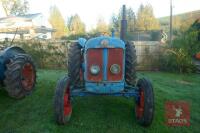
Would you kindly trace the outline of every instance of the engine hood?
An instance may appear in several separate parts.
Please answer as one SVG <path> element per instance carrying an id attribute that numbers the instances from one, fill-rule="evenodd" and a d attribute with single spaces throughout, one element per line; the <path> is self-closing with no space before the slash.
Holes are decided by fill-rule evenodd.
<path id="1" fill-rule="evenodd" d="M 94 48 L 120 48 L 125 49 L 125 43 L 121 40 L 117 38 L 109 37 L 101 36 L 103 37 L 98 37 L 90 39 L 87 41 L 83 41 L 83 39 L 79 39 L 79 43 L 80 43 L 82 47 L 85 47 L 85 49 Z"/>

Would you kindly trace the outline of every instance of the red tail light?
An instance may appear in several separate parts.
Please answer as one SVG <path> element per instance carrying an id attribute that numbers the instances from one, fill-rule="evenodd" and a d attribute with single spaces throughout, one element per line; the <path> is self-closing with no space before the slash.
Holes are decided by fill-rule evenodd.
<path id="1" fill-rule="evenodd" d="M 87 52 L 87 76 L 88 80 L 98 82 L 103 80 L 103 71 L 102 73 L 103 69 L 103 49 L 89 49 Z M 93 65 L 95 65 L 99 66 L 100 70 L 99 74 L 97 75 L 92 75 L 90 71 L 90 67 Z"/>
<path id="2" fill-rule="evenodd" d="M 123 69 L 123 49 L 117 48 L 112 48 L 108 50 L 108 59 L 107 74 L 107 80 L 110 81 L 118 81 L 122 79 Z M 120 67 L 120 72 L 117 74 L 115 74 L 111 73 L 110 69 L 113 64 L 118 64 Z"/>

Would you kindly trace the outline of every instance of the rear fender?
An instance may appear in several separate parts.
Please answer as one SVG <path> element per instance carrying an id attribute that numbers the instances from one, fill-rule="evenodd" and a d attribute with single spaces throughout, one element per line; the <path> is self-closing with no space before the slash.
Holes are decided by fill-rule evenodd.
<path id="1" fill-rule="evenodd" d="M 22 48 L 15 46 L 10 47 L 6 48 L 3 52 L 5 54 L 14 54 L 21 53 L 25 54 L 26 53 Z"/>
<path id="2" fill-rule="evenodd" d="M 0 81 L 3 81 L 5 77 L 4 72 L 5 74 L 6 69 L 6 65 L 10 60 L 12 58 L 17 54 L 22 53 L 20 54 L 25 54 L 26 52 L 22 49 L 20 47 L 14 46 L 13 47 L 9 47 L 2 51 L 1 55 L 0 56 Z"/>
<path id="3" fill-rule="evenodd" d="M 85 38 L 79 38 L 78 41 L 79 45 L 83 48 L 84 48 L 87 41 Z"/>

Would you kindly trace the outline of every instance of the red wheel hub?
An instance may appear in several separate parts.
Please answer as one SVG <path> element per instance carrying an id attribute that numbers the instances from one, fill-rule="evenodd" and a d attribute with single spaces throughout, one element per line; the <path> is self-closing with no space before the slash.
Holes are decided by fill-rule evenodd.
<path id="1" fill-rule="evenodd" d="M 22 81 L 21 82 L 24 89 L 29 91 L 30 90 L 31 90 L 34 84 L 35 78 L 35 74 L 34 69 L 32 65 L 33 64 L 27 63 L 25 64 L 24 65 L 22 69 Z"/>
<path id="2" fill-rule="evenodd" d="M 67 116 L 71 114 L 72 110 L 71 104 L 70 101 L 70 90 L 69 85 L 68 85 L 65 92 L 64 97 L 64 116 Z"/>
<path id="3" fill-rule="evenodd" d="M 143 116 L 144 110 L 144 90 L 142 89 L 141 88 L 139 93 L 140 97 L 139 101 L 136 105 L 136 114 L 137 118 L 141 118 Z"/>
<path id="4" fill-rule="evenodd" d="M 200 60 L 200 52 L 195 55 L 196 57 L 196 59 Z"/>

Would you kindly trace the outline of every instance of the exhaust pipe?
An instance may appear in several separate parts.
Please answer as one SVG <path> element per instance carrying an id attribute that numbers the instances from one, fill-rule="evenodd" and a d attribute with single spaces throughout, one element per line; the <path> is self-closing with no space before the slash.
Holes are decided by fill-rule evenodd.
<path id="1" fill-rule="evenodd" d="M 122 17 L 121 24 L 120 35 L 120 39 L 124 41 L 126 40 L 127 29 L 127 25 L 126 14 L 126 7 L 127 6 L 123 5 L 122 10 Z"/>

